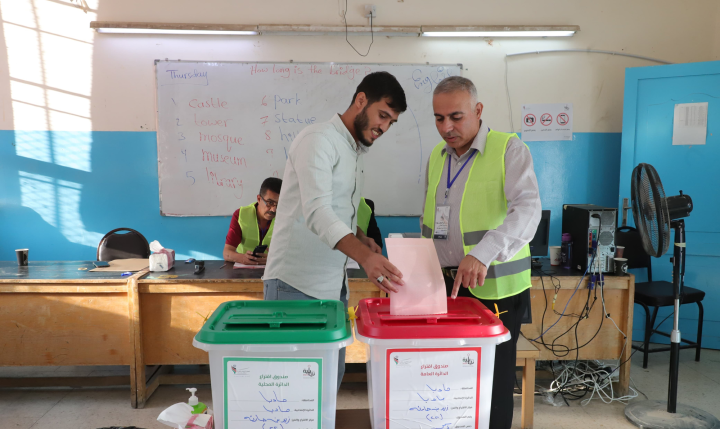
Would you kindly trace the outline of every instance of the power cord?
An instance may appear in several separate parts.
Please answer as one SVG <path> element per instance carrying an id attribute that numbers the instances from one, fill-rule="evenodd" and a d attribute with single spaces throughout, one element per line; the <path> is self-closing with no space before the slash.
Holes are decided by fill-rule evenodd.
<path id="1" fill-rule="evenodd" d="M 529 341 L 536 341 L 539 339 L 557 324 L 565 314 L 565 313 L 570 302 L 579 288 L 583 281 L 587 275 L 588 271 L 594 262 L 597 251 L 596 253 L 596 249 L 591 259 L 591 262 L 586 269 L 582 277 L 578 282 L 573 292 L 565 306 L 562 313 L 556 322 L 551 325 L 547 330 L 542 331 L 538 337 Z"/>
<path id="2" fill-rule="evenodd" d="M 345 24 L 346 30 L 346 41 L 355 51 L 359 56 L 366 57 L 369 53 L 371 48 L 374 42 L 373 19 L 372 12 L 370 16 L 371 42 L 366 53 L 362 54 L 353 46 L 351 42 L 349 42 L 348 35 L 348 25 L 346 17 L 347 12 L 348 8 L 348 0 L 345 0 L 345 9 L 343 13 L 343 19 Z"/>

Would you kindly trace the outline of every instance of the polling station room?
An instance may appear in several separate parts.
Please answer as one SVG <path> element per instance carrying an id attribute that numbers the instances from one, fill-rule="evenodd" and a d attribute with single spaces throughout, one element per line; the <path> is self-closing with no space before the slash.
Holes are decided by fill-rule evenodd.
<path id="1" fill-rule="evenodd" d="M 6 429 L 402 429 L 633 428 L 720 429 L 720 295 L 718 170 L 720 119 L 720 3 L 715 0 L 550 1 L 289 0 L 0 0 L 0 427 Z"/>

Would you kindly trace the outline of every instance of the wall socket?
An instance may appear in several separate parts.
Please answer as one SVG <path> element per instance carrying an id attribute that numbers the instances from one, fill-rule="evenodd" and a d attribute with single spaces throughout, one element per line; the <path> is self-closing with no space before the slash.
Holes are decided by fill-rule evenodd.
<path id="1" fill-rule="evenodd" d="M 365 5 L 365 17 L 368 18 L 375 18 L 377 17 L 376 12 L 376 6 L 374 5 Z"/>

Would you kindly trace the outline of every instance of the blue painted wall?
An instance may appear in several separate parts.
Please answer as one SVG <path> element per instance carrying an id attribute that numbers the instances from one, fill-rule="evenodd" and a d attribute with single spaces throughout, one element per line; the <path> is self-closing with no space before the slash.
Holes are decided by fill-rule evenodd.
<path id="1" fill-rule="evenodd" d="M 717 219 L 720 208 L 720 200 L 716 188 L 719 176 L 717 167 L 720 154 L 720 61 L 632 68 L 626 70 L 622 143 L 621 149 L 620 198 L 630 198 L 630 178 L 633 168 L 640 162 L 650 163 L 657 169 L 667 195 L 677 195 L 680 189 L 692 197 L 694 205 L 693 213 L 685 220 L 687 249 L 685 285 L 705 291 L 706 295 L 703 303 L 705 308 L 702 347 L 720 349 L 720 318 L 715 310 L 720 304 L 720 282 L 717 275 L 720 252 L 717 245 L 720 235 Z M 672 146 L 674 108 L 675 104 L 708 102 L 707 136 L 705 145 L 693 146 Z M 695 304 L 681 306 L 680 329 L 683 338 L 694 340 L 697 334 L 698 309 Z M 653 280 L 672 281 L 670 258 L 672 251 L 672 246 L 666 255 L 653 261 Z M 644 310 L 636 304 L 633 339 L 643 339 L 645 325 Z M 671 306 L 659 310 L 657 323 L 673 312 Z M 662 331 L 669 332 L 672 328 L 672 317 L 662 325 Z M 657 335 L 650 339 L 654 342 L 668 342 L 667 338 Z M 637 279 L 643 282 L 644 274 Z"/>
<path id="2" fill-rule="evenodd" d="M 164 246 L 175 249 L 179 257 L 220 258 L 230 217 L 196 217 L 190 218 L 164 217 L 159 214 L 157 171 L 156 133 L 152 132 L 94 132 L 0 131 L 0 260 L 14 260 L 14 248 L 30 247 L 30 258 L 36 260 L 90 260 L 95 258 L 95 249 L 100 237 L 112 229 L 123 226 L 139 230 L 150 240 L 159 240 Z M 528 144 L 533 155 L 544 208 L 552 210 L 551 244 L 560 244 L 562 203 L 590 203 L 612 206 L 617 200 L 620 141 L 620 133 L 576 133 L 574 141 L 556 142 L 533 142 Z M 418 217 L 379 217 L 378 222 L 384 236 L 391 232 L 420 232 Z"/>

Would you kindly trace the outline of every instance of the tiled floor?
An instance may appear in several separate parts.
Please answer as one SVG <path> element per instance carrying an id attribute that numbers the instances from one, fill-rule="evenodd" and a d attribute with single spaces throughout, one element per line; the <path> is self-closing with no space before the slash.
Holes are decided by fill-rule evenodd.
<path id="1" fill-rule="evenodd" d="M 94 429 L 110 426 L 133 426 L 150 429 L 163 429 L 168 427 L 156 422 L 157 415 L 169 405 L 186 400 L 189 395 L 183 386 L 161 386 L 151 398 L 144 409 L 130 409 L 128 388 L 80 389 L 0 389 L 0 429 Z M 557 407 L 547 404 L 542 397 L 536 396 L 535 405 L 535 428 L 566 428 L 632 428 L 623 415 L 624 405 L 619 403 L 605 404 L 598 399 L 583 407 L 577 402 L 571 402 L 571 407 L 563 406 Z M 694 351 L 686 350 L 681 353 L 679 401 L 695 406 L 720 416 L 720 351 L 704 350 L 701 362 L 694 362 Z M 638 387 L 652 399 L 665 400 L 667 392 L 669 353 L 659 353 L 651 355 L 648 369 L 643 370 L 637 353 L 632 362 L 632 376 Z M 0 377 L 24 376 L 117 375 L 123 373 L 124 368 L 81 368 L 44 367 L 40 368 L 0 368 Z M 342 409 L 367 408 L 367 392 L 365 384 L 353 383 L 343 386 L 339 394 L 338 407 Z M 198 397 L 212 408 L 210 386 L 199 386 Z M 519 427 L 520 398 L 516 397 L 514 427 Z"/>

